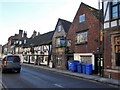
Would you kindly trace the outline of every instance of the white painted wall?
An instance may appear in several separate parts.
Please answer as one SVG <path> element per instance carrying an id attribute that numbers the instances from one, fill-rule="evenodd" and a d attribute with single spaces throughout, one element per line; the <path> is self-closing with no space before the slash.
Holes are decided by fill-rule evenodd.
<path id="1" fill-rule="evenodd" d="M 74 56 L 74 60 L 79 61 L 81 61 L 81 57 L 79 56 L 91 56 L 92 64 L 92 70 L 95 70 L 95 61 L 94 54 L 92 53 L 75 53 Z"/>

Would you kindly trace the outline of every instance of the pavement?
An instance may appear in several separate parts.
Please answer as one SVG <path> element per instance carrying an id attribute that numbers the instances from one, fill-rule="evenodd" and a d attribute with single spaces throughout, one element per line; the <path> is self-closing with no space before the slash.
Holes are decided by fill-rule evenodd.
<path id="1" fill-rule="evenodd" d="M 58 73 L 67 75 L 76 77 L 85 79 L 94 81 L 106 84 L 113 85 L 120 87 L 120 80 L 106 78 L 95 75 L 89 75 L 81 73 L 69 71 L 67 70 L 63 70 L 54 68 L 50 68 L 45 66 L 41 66 L 32 64 L 21 63 L 22 65 L 36 68 L 50 71 Z"/>

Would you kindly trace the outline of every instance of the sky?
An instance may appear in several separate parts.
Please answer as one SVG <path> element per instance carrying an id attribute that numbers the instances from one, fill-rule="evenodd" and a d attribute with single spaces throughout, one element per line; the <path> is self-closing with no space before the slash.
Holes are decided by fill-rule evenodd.
<path id="1" fill-rule="evenodd" d="M 28 39 L 32 34 L 35 29 L 36 31 L 41 33 L 42 34 L 47 32 L 52 31 L 54 30 L 58 20 L 58 18 L 64 19 L 68 21 L 72 22 L 81 3 L 82 2 L 91 6 L 98 9 L 98 0 L 62 0 L 0 0 L 0 44 L 4 45 L 5 44 L 9 41 L 8 40 L 9 37 L 19 33 L 19 29 L 20 29 L 27 32 Z"/>

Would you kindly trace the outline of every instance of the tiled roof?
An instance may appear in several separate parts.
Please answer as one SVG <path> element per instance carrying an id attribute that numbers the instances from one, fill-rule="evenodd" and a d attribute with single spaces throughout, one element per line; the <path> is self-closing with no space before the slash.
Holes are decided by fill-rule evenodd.
<path id="1" fill-rule="evenodd" d="M 59 18 L 58 23 L 60 21 L 66 33 L 68 33 L 70 27 L 72 23 L 66 20 L 62 19 Z"/>
<path id="2" fill-rule="evenodd" d="M 88 5 L 82 2 L 81 4 L 82 6 L 82 4 L 86 6 L 89 11 L 98 19 L 100 19 L 101 22 L 102 12 L 102 10 L 99 10 Z"/>
<path id="3" fill-rule="evenodd" d="M 42 34 L 33 38 L 29 38 L 29 39 L 25 45 L 23 46 L 26 47 L 37 46 L 46 45 L 50 44 L 52 41 L 52 37 L 54 33 L 54 31 L 50 31 L 52 32 L 48 32 L 44 34 Z"/>

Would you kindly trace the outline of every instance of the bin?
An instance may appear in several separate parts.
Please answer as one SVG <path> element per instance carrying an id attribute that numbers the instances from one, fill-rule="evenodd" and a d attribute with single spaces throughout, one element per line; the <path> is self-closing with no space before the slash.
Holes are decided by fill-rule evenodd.
<path id="1" fill-rule="evenodd" d="M 85 63 L 82 63 L 82 71 L 85 75 L 86 74 L 86 70 Z"/>
<path id="2" fill-rule="evenodd" d="M 68 61 L 68 69 L 71 70 L 72 62 L 74 61 Z"/>
<path id="3" fill-rule="evenodd" d="M 86 74 L 91 75 L 92 73 L 92 64 L 85 64 L 86 68 Z"/>
<path id="4" fill-rule="evenodd" d="M 78 63 L 77 66 L 77 71 L 80 73 L 82 73 L 82 63 Z"/>
<path id="5" fill-rule="evenodd" d="M 77 71 L 77 63 L 78 65 L 79 61 L 68 61 L 68 66 L 69 70 L 73 71 Z"/>

